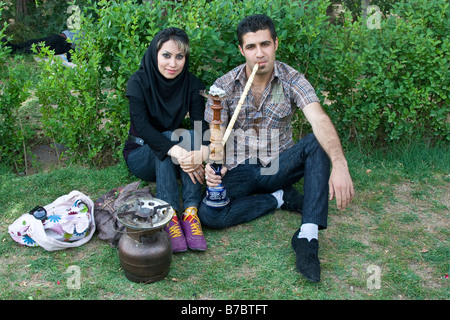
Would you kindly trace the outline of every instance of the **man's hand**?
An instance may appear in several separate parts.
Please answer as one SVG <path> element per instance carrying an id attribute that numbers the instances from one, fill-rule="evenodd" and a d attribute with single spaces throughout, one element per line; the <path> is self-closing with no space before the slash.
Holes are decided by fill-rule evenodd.
<path id="1" fill-rule="evenodd" d="M 222 178 L 225 174 L 227 172 L 227 168 L 224 166 L 222 166 L 221 173 L 221 175 L 216 175 L 215 171 L 212 169 L 210 164 L 207 164 L 205 167 L 205 171 L 207 186 L 212 187 L 217 187 L 221 182 L 222 184 Z"/>
<path id="2" fill-rule="evenodd" d="M 337 164 L 332 167 L 329 183 L 330 201 L 336 198 L 337 208 L 340 210 L 344 210 L 353 198 L 355 193 L 352 180 L 350 174 L 346 165 L 342 164 Z"/>
<path id="3" fill-rule="evenodd" d="M 330 200 L 336 198 L 337 206 L 339 210 L 344 210 L 353 198 L 354 196 L 354 190 L 352 181 L 338 135 L 336 130 L 330 119 L 319 103 L 313 102 L 303 108 L 303 112 L 311 125 L 315 136 L 317 140 L 329 157 L 332 165 L 331 176 L 330 174 L 329 184 Z"/>

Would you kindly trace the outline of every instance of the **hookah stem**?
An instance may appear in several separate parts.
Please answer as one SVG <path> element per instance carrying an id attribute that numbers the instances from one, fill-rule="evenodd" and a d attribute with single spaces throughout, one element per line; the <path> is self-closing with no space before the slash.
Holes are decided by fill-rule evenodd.
<path id="1" fill-rule="evenodd" d="M 247 82 L 234 113 L 228 125 L 225 133 L 223 137 L 222 144 L 224 146 L 230 134 L 238 115 L 247 95 L 250 88 L 254 79 L 256 73 L 259 67 L 259 63 L 256 63 L 253 68 L 252 72 Z"/>

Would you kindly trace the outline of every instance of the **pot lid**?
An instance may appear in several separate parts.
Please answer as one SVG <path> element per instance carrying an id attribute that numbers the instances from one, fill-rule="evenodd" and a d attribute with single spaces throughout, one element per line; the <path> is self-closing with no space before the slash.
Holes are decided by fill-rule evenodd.
<path id="1" fill-rule="evenodd" d="M 171 219 L 173 217 L 174 211 L 168 203 L 162 200 L 150 196 L 140 197 L 136 196 L 127 200 L 116 210 L 115 214 L 118 220 L 125 226 L 132 229 L 143 230 L 147 230 L 159 228 L 166 225 Z"/>

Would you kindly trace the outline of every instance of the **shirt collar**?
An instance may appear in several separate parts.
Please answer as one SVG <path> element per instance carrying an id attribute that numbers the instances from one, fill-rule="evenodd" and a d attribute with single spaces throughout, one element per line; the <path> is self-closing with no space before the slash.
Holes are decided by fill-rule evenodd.
<path id="1" fill-rule="evenodd" d="M 238 71 L 235 80 L 236 82 L 240 82 L 241 85 L 244 86 L 247 80 L 246 75 L 246 71 L 245 73 L 246 68 L 246 64 L 242 64 L 242 65 L 238 67 Z"/>

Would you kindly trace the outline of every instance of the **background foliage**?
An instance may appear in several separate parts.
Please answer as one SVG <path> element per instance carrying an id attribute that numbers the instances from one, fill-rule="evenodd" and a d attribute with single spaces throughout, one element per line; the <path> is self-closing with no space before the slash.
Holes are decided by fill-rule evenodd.
<path id="1" fill-rule="evenodd" d="M 26 78 L 26 72 L 24 72 L 24 66 L 17 63 L 18 59 L 15 59 L 7 64 L 9 49 L 2 47 L 0 41 L 0 142 L 0 161 L 15 164 L 16 169 L 23 165 L 23 156 L 26 152 L 24 145 L 24 141 L 27 134 L 27 130 L 18 117 L 18 110 L 21 104 L 28 98 L 30 83 Z M 5 21 L 0 28 L 0 40 L 4 36 L 7 25 Z M 0 18 L 3 10 L 3 2 L 0 2 Z"/>
<path id="2" fill-rule="evenodd" d="M 337 36 L 329 38 L 328 53 L 323 55 L 322 64 L 326 69 L 325 74 L 324 90 L 330 91 L 328 98 L 332 101 L 329 110 L 332 116 L 341 128 L 348 130 L 350 136 L 360 139 L 397 141 L 403 137 L 416 136 L 420 139 L 435 138 L 450 141 L 448 114 L 450 110 L 449 103 L 449 62 L 450 56 L 449 45 L 450 17 L 449 3 L 445 1 L 426 1 L 414 0 L 394 3 L 390 15 L 381 16 L 379 29 L 369 27 L 361 19 L 352 23 L 348 11 L 341 26 L 331 26 Z"/>
<path id="3" fill-rule="evenodd" d="M 88 0 L 3 0 L 5 8 L 3 18 L 7 21 L 14 21 L 10 25 L 6 33 L 7 35 L 12 37 L 14 42 L 20 42 L 31 39 L 41 38 L 53 33 L 57 33 L 68 28 L 66 22 L 70 13 L 67 12 L 70 4 L 73 3 L 81 7 L 85 6 Z M 18 4 L 22 1 L 22 6 Z"/>
<path id="4" fill-rule="evenodd" d="M 256 13 L 266 13 L 275 21 L 280 44 L 276 57 L 303 72 L 313 85 L 336 126 L 343 140 L 371 145 L 414 138 L 427 141 L 448 143 L 450 139 L 449 112 L 449 57 L 450 9 L 447 0 L 402 0 L 397 2 L 373 1 L 381 10 L 380 14 L 359 12 L 361 1 L 343 1 L 345 12 L 332 24 L 327 14 L 331 1 L 234 1 L 230 0 L 164 1 L 128 1 L 85 0 L 83 4 L 82 30 L 85 38 L 78 46 L 73 58 L 76 68 L 70 69 L 51 59 L 41 64 L 42 68 L 35 92 L 41 106 L 44 133 L 53 140 L 67 147 L 72 159 L 86 163 L 100 164 L 106 155 L 108 159 L 120 159 L 122 146 L 128 130 L 128 106 L 124 94 L 129 76 L 139 68 L 140 61 L 153 36 L 161 29 L 171 26 L 183 27 L 190 36 L 191 50 L 190 69 L 209 87 L 215 79 L 244 61 L 238 50 L 235 31 L 238 23 L 245 16 Z M 294 127 L 299 137 L 310 129 L 299 112 Z M 18 142 L 2 140 L 2 149 L 10 148 Z M 366 24 L 368 19 L 378 19 L 379 28 Z M 15 116 L 5 114 L 8 119 Z M 20 149 L 14 153 L 19 157 Z"/>

